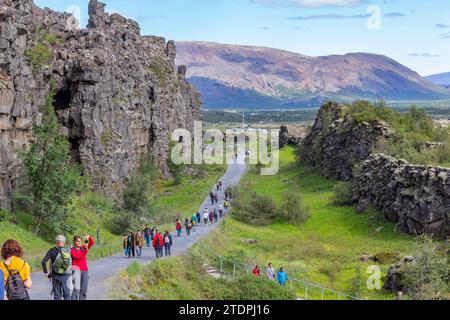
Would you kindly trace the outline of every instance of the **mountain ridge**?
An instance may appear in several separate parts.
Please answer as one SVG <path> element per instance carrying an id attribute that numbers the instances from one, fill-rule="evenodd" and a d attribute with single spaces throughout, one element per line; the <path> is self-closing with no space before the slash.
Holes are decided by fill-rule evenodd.
<path id="1" fill-rule="evenodd" d="M 421 77 L 418 73 L 383 55 L 360 52 L 348 53 L 344 55 L 333 54 L 328 56 L 312 57 L 293 52 L 260 46 L 238 45 L 199 41 L 176 42 L 178 53 L 176 63 L 188 66 L 187 77 L 200 91 L 206 107 L 212 108 L 229 107 L 311 107 L 330 99 L 344 102 L 361 99 L 407 100 L 411 99 L 426 100 L 438 99 L 450 96 L 450 92 Z"/>

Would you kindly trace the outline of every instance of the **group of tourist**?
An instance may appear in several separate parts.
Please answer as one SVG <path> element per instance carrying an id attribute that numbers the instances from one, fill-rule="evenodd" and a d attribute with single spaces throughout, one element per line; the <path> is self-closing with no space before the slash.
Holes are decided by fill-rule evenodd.
<path id="1" fill-rule="evenodd" d="M 48 251 L 41 263 L 44 275 L 51 281 L 52 290 L 51 294 L 55 300 L 87 300 L 87 295 L 89 278 L 87 261 L 86 257 L 94 243 L 93 238 L 88 235 L 84 237 L 78 236 L 74 237 L 72 246 L 65 245 L 67 241 L 65 235 L 58 235 L 55 239 L 55 246 Z M 0 281 L 0 299 L 17 300 L 30 300 L 28 291 L 32 286 L 29 264 L 22 260 L 23 250 L 17 240 L 8 240 L 3 245 L 1 251 L 2 262 L 0 266 L 0 280 L 2 276 L 5 281 Z M 155 227 L 151 229 L 148 225 L 142 230 L 123 235 L 123 249 L 126 258 L 141 258 L 144 246 L 153 247 L 157 258 L 163 258 L 163 250 L 166 257 L 171 256 L 172 236 L 167 229 L 164 234 Z M 177 235 L 181 237 L 183 230 L 183 224 L 187 236 L 196 231 L 202 220 L 205 226 L 216 224 L 227 213 L 230 205 L 231 198 L 227 195 L 223 203 L 212 209 L 205 208 L 202 215 L 198 212 L 182 221 L 177 218 L 176 225 Z M 219 198 L 218 194 L 211 191 L 210 195 L 213 205 L 218 204 Z M 223 189 L 223 182 L 219 180 L 216 185 L 218 191 Z"/>
<path id="2" fill-rule="evenodd" d="M 284 287 L 289 279 L 285 271 L 284 272 L 284 267 L 282 266 L 277 273 L 275 279 L 275 271 L 272 265 L 272 263 L 269 263 L 266 269 L 266 276 L 270 281 L 274 281 L 276 280 L 280 285 Z M 254 276 L 259 277 L 261 276 L 261 271 L 260 267 L 257 265 L 253 268 L 252 272 Z"/>
<path id="3" fill-rule="evenodd" d="M 86 300 L 87 296 L 89 275 L 87 261 L 86 257 L 89 251 L 94 244 L 94 239 L 87 234 L 84 238 L 80 236 L 75 236 L 73 240 L 73 246 L 70 248 L 66 246 L 66 237 L 62 235 L 58 235 L 55 239 L 55 246 L 48 251 L 42 261 L 42 269 L 45 276 L 51 281 L 54 300 Z M 24 252 L 18 241 L 12 239 L 7 241 L 2 245 L 1 254 L 2 262 L 0 266 L 0 276 L 3 276 L 4 281 L 1 281 L 0 292 L 0 299 L 5 298 L 9 300 L 29 300 L 30 298 L 28 291 L 32 287 L 32 283 L 29 264 L 22 260 Z M 50 260 L 50 268 L 47 267 Z"/>

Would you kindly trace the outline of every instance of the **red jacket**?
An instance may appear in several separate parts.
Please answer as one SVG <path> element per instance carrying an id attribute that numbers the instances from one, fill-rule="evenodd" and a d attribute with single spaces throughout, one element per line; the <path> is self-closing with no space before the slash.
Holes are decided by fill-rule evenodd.
<path id="1" fill-rule="evenodd" d="M 79 250 L 78 251 L 75 247 L 71 248 L 72 264 L 73 266 L 77 266 L 81 271 L 88 271 L 87 259 L 86 258 L 90 248 L 94 245 L 94 241 L 92 237 L 89 237 L 88 249 L 86 250 L 84 246 Z"/>
<path id="2" fill-rule="evenodd" d="M 160 234 L 154 236 L 152 244 L 155 249 L 157 246 L 157 239 L 161 240 L 160 241 L 160 247 L 163 247 L 164 245 L 164 241 L 162 235 L 158 235 Z"/>
<path id="3" fill-rule="evenodd" d="M 256 268 L 254 268 L 252 272 L 253 272 L 253 275 L 258 276 L 260 276 L 260 269 Z"/>
<path id="4" fill-rule="evenodd" d="M 181 222 L 177 222 L 176 226 L 176 230 L 181 230 L 182 229 L 182 225 Z"/>

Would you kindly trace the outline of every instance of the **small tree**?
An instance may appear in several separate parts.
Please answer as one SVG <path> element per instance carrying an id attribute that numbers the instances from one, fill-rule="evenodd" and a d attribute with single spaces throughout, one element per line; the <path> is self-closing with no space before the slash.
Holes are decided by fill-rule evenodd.
<path id="1" fill-rule="evenodd" d="M 304 200 L 301 194 L 299 194 L 293 191 L 288 191 L 283 194 L 281 208 L 280 207 L 281 218 L 283 222 L 294 224 L 303 224 L 309 219 L 310 215 L 310 211 L 308 207 L 304 204 Z"/>
<path id="2" fill-rule="evenodd" d="M 433 300 L 443 298 L 448 292 L 448 284 L 450 272 L 448 265 L 447 258 L 443 254 L 439 252 L 439 246 L 430 236 L 422 235 L 415 247 L 416 254 L 414 262 L 406 265 L 402 273 L 402 285 L 413 298 L 417 300 Z"/>
<path id="3" fill-rule="evenodd" d="M 67 216 L 67 206 L 73 194 L 81 184 L 80 167 L 70 163 L 69 145 L 66 137 L 59 134 L 58 129 L 58 121 L 53 107 L 54 97 L 54 84 L 51 82 L 51 88 L 46 97 L 45 102 L 41 109 L 42 115 L 42 123 L 33 129 L 34 141 L 26 151 L 21 154 L 23 165 L 23 177 L 21 186 L 22 190 L 29 202 L 29 207 L 34 218 L 33 226 L 35 234 L 39 233 L 43 224 L 45 224 L 49 231 L 62 232 L 67 229 L 64 224 Z"/>
<path id="4" fill-rule="evenodd" d="M 361 268 L 359 265 L 355 270 L 355 275 L 349 281 L 349 294 L 357 298 L 361 298 L 363 290 L 364 277 L 363 277 Z"/>
<path id="5" fill-rule="evenodd" d="M 353 204 L 352 197 L 353 190 L 353 186 L 351 183 L 347 182 L 340 182 L 334 186 L 333 189 L 332 204 L 340 206 L 348 206 Z"/>

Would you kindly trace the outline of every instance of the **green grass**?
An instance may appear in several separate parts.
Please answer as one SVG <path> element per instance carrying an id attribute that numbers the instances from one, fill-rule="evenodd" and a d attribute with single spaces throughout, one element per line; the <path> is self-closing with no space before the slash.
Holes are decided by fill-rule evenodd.
<path id="1" fill-rule="evenodd" d="M 226 165 L 213 165 L 205 167 L 207 175 L 201 178 L 195 178 L 188 176 L 183 177 L 181 183 L 175 186 L 172 180 L 163 182 L 160 192 L 163 195 L 156 201 L 155 205 L 160 214 L 164 217 L 163 221 L 168 222 L 167 219 L 174 223 L 175 223 L 177 217 L 184 218 L 191 217 L 199 208 L 201 204 L 215 184 L 218 179 L 226 172 Z"/>
<path id="2" fill-rule="evenodd" d="M 332 180 L 326 180 L 312 166 L 296 164 L 294 148 L 289 147 L 280 152 L 280 173 L 275 176 L 259 176 L 251 169 L 241 182 L 249 184 L 258 194 L 269 195 L 279 202 L 284 192 L 289 189 L 302 194 L 306 204 L 311 208 L 311 217 L 304 226 L 277 224 L 266 227 L 258 227 L 240 223 L 230 218 L 225 221 L 218 231 L 208 237 L 207 244 L 223 255 L 247 263 L 258 263 L 264 266 L 271 261 L 276 268 L 283 264 L 291 276 L 301 279 L 319 283 L 327 287 L 345 292 L 349 291 L 349 281 L 354 275 L 358 266 L 363 267 L 363 276 L 368 266 L 375 263 L 359 263 L 359 257 L 366 252 L 372 254 L 390 251 L 398 252 L 402 255 L 412 254 L 413 237 L 396 233 L 393 224 L 385 220 L 380 213 L 373 211 L 362 215 L 357 213 L 355 207 L 351 206 L 342 207 L 330 204 L 333 186 L 339 182 Z M 370 291 L 366 289 L 362 297 L 372 299 L 389 299 L 395 297 L 382 291 Z M 379 265 L 384 277 L 390 265 Z M 245 243 L 245 239 L 252 239 L 258 241 L 253 246 Z"/>

